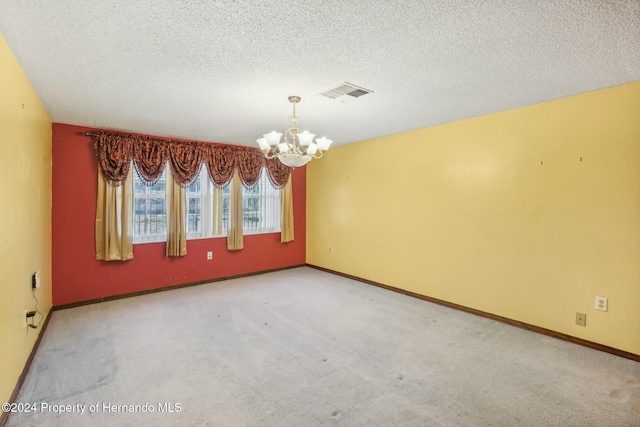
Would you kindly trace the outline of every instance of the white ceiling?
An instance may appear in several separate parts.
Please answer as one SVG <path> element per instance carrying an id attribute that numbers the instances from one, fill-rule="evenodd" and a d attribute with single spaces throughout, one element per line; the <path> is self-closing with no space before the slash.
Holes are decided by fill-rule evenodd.
<path id="1" fill-rule="evenodd" d="M 286 96 L 298 95 L 303 98 L 297 109 L 300 127 L 330 138 L 338 145 L 528 105 L 614 85 L 640 80 L 640 1 L 590 0 L 466 0 L 349 0 L 162 0 L 0 0 L 0 30 L 55 122 L 252 146 L 264 132 L 287 129 L 291 108 Z M 318 94 L 345 81 L 370 89 L 375 92 L 344 104 Z"/>

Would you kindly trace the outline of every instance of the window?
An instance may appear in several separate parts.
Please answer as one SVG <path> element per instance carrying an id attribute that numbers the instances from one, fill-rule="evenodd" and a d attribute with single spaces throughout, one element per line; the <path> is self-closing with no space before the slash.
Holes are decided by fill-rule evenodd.
<path id="1" fill-rule="evenodd" d="M 263 172 L 258 182 L 253 188 L 249 189 L 243 187 L 243 230 L 244 234 L 252 234 L 277 232 L 281 231 L 280 203 L 279 190 L 273 187 L 268 177 L 266 172 Z"/>
<path id="2" fill-rule="evenodd" d="M 203 216 L 206 216 L 207 204 L 209 193 L 206 182 L 202 180 L 204 174 L 200 173 L 197 178 L 186 190 L 187 225 L 187 234 L 188 238 L 204 237 L 206 225 L 203 221 Z"/>
<path id="3" fill-rule="evenodd" d="M 186 190 L 187 226 L 187 239 L 193 239 L 226 236 L 229 223 L 229 193 L 231 184 L 223 189 L 217 189 L 211 182 L 204 164 L 199 175 Z M 166 240 L 166 203 L 165 199 L 166 187 L 165 172 L 153 186 L 146 186 L 134 172 L 135 203 L 134 222 L 134 243 L 157 242 Z M 250 189 L 243 187 L 243 231 L 245 235 L 254 234 L 280 232 L 280 205 L 279 190 L 273 187 L 265 171 L 256 185 Z"/>
<path id="4" fill-rule="evenodd" d="M 135 194 L 134 207 L 134 243 L 153 242 L 166 240 L 167 218 L 165 193 L 166 191 L 166 183 L 165 174 L 164 172 L 155 184 L 151 186 L 145 185 L 136 172 L 134 175 L 134 190 Z"/>
<path id="5" fill-rule="evenodd" d="M 215 188 L 210 180 L 205 166 L 203 166 L 198 176 L 186 190 L 187 216 L 187 239 L 193 239 L 220 236 L 226 236 L 227 232 L 228 210 L 228 189 L 221 190 Z"/>

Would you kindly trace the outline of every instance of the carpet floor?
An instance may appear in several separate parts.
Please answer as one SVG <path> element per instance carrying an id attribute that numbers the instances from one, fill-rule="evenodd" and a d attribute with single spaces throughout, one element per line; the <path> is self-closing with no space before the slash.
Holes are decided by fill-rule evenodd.
<path id="1" fill-rule="evenodd" d="M 129 298 L 53 312 L 50 322 L 16 402 L 31 405 L 30 412 L 10 414 L 7 427 L 32 426 L 512 426 L 640 426 L 640 363 L 607 354 L 306 267 Z"/>

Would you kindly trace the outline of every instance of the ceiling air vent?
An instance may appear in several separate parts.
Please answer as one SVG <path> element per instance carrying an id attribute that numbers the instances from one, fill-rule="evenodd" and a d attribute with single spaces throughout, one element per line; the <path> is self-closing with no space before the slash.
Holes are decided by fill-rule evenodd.
<path id="1" fill-rule="evenodd" d="M 320 94 L 329 98 L 337 100 L 343 103 L 351 101 L 366 94 L 374 92 L 373 91 L 357 86 L 347 82 L 345 82 L 337 86 L 321 93 Z"/>

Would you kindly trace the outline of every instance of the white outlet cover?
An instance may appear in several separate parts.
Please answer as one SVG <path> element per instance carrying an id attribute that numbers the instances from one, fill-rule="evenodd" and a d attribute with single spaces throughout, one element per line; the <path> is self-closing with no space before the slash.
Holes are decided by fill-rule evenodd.
<path id="1" fill-rule="evenodd" d="M 596 296 L 595 301 L 595 309 L 603 311 L 607 311 L 608 307 L 608 299 L 605 297 Z"/>
<path id="2" fill-rule="evenodd" d="M 210 260 L 212 259 L 212 252 L 210 251 L 208 252 L 207 253 L 207 259 Z"/>

